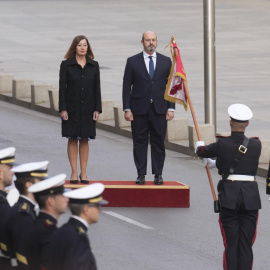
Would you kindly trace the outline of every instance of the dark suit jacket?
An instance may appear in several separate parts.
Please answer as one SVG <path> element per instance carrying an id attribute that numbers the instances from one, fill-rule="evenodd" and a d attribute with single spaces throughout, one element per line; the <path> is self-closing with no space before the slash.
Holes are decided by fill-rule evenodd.
<path id="1" fill-rule="evenodd" d="M 159 114 L 165 114 L 169 108 L 175 108 L 175 104 L 169 102 L 164 99 L 164 95 L 166 87 L 167 80 L 169 76 L 172 63 L 170 58 L 158 53 L 157 54 L 156 65 L 153 79 L 151 79 L 147 70 L 143 56 L 143 52 L 128 58 L 127 61 L 123 81 L 123 109 L 131 109 L 132 113 L 136 115 L 143 115 L 148 113 L 150 105 L 151 95 L 154 102 L 155 111 Z"/>

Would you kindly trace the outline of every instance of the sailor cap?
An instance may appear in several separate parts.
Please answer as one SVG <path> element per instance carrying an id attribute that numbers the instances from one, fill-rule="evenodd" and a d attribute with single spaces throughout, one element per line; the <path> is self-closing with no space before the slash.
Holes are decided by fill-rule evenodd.
<path id="1" fill-rule="evenodd" d="M 64 190 L 64 185 L 66 178 L 66 174 L 60 174 L 53 177 L 48 178 L 35 184 L 34 184 L 28 188 L 28 191 L 32 193 L 34 193 L 35 196 L 52 195 L 63 194 Z"/>
<path id="2" fill-rule="evenodd" d="M 250 120 L 253 116 L 253 114 L 250 108 L 247 106 L 243 104 L 231 104 L 228 109 L 228 113 L 232 120 L 236 122 L 246 122 Z"/>
<path id="3" fill-rule="evenodd" d="M 16 178 L 30 177 L 37 178 L 42 180 L 47 178 L 48 175 L 47 170 L 48 172 L 49 161 L 43 161 L 39 162 L 33 162 L 21 164 L 17 166 L 14 166 L 11 170 L 11 172 L 14 172 L 16 176 Z"/>
<path id="4" fill-rule="evenodd" d="M 12 165 L 10 166 L 15 165 L 15 149 L 16 151 L 15 147 L 10 147 L 8 148 L 7 148 L 0 150 L 0 164 L 10 165 Z"/>
<path id="5" fill-rule="evenodd" d="M 99 183 L 95 183 L 90 185 L 70 191 L 69 191 L 65 193 L 65 197 L 69 197 L 69 203 L 72 204 L 72 203 L 79 204 L 93 204 L 104 205 L 109 203 L 101 197 L 104 190 L 105 189 L 103 184 Z"/>

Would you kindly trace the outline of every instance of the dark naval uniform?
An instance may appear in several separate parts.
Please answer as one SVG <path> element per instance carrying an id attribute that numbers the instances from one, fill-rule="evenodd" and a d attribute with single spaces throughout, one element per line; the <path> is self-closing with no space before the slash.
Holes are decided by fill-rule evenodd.
<path id="1" fill-rule="evenodd" d="M 49 262 L 44 269 L 55 270 L 97 270 L 96 262 L 90 246 L 89 240 L 87 234 L 87 227 L 83 223 L 76 219 L 71 217 L 68 222 L 59 229 L 55 234 L 52 240 L 46 249 L 46 257 Z"/>
<path id="2" fill-rule="evenodd" d="M 244 181 L 223 179 L 219 182 L 218 187 L 219 196 L 222 210 L 220 214 L 219 221 L 225 247 L 223 264 L 224 269 L 233 270 L 248 270 L 252 269 L 253 257 L 252 246 L 255 241 L 258 217 L 258 211 L 261 207 L 260 197 L 257 182 L 250 180 Z M 240 145 L 244 142 L 244 132 L 232 132 L 231 137 L 220 137 L 217 142 L 206 146 L 198 147 L 197 152 L 198 156 L 206 158 L 210 158 L 217 157 L 216 166 L 220 175 L 224 175 L 228 172 Z M 241 175 L 240 178 L 246 176 L 251 178 L 256 175 L 259 159 L 261 152 L 261 141 L 257 138 L 250 138 L 246 153 L 242 157 L 234 171 L 234 175 Z"/>
<path id="3" fill-rule="evenodd" d="M 18 268 L 15 269 L 24 269 L 27 262 L 24 247 L 24 237 L 28 229 L 31 225 L 36 217 L 35 211 L 34 209 L 35 205 L 25 198 L 20 196 L 18 201 L 11 209 L 6 220 L 4 229 L 6 236 L 4 241 L 5 241 L 7 248 L 7 253 L 10 258 L 17 258 Z"/>
<path id="4" fill-rule="evenodd" d="M 269 167 L 267 176 L 266 181 L 266 194 L 270 195 L 270 161 L 269 163 Z"/>
<path id="5" fill-rule="evenodd" d="M 7 193 L 1 190 L 0 191 L 0 269 L 10 269 L 11 267 L 10 258 L 5 256 L 4 253 L 5 252 L 7 251 L 7 247 L 4 242 L 4 235 L 5 237 L 4 230 L 4 223 L 10 209 L 10 206 L 6 198 L 7 194 Z"/>
<path id="6" fill-rule="evenodd" d="M 43 260 L 43 252 L 45 248 L 50 242 L 54 233 L 57 229 L 56 225 L 57 221 L 54 217 L 44 212 L 40 212 L 38 216 L 32 224 L 29 229 L 24 239 L 25 243 L 25 250 L 28 267 L 27 269 L 34 270 L 40 270 L 42 265 L 44 265 Z"/>

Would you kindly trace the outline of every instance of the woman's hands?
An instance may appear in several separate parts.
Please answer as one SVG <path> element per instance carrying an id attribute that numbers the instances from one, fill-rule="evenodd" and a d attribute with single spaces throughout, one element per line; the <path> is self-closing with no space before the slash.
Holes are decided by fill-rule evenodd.
<path id="1" fill-rule="evenodd" d="M 98 120 L 99 116 L 99 112 L 98 111 L 94 111 L 93 116 L 93 120 L 96 121 Z"/>
<path id="2" fill-rule="evenodd" d="M 60 113 L 62 120 L 66 120 L 64 121 L 68 120 L 68 114 L 66 110 L 62 110 Z"/>

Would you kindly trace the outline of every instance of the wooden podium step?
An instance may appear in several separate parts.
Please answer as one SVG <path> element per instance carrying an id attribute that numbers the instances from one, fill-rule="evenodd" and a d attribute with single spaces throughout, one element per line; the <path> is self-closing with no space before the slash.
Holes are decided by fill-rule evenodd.
<path id="1" fill-rule="evenodd" d="M 102 197 L 110 203 L 105 207 L 171 207 L 188 208 L 190 205 L 190 190 L 189 186 L 177 181 L 164 181 L 164 185 L 154 185 L 153 181 L 146 181 L 144 185 L 136 185 L 134 181 L 93 181 L 91 180 L 89 184 L 97 183 L 101 183 L 105 185 L 105 189 Z M 66 180 L 65 188 L 69 188 L 74 189 L 86 186 L 85 184 L 70 184 L 70 180 Z"/>

